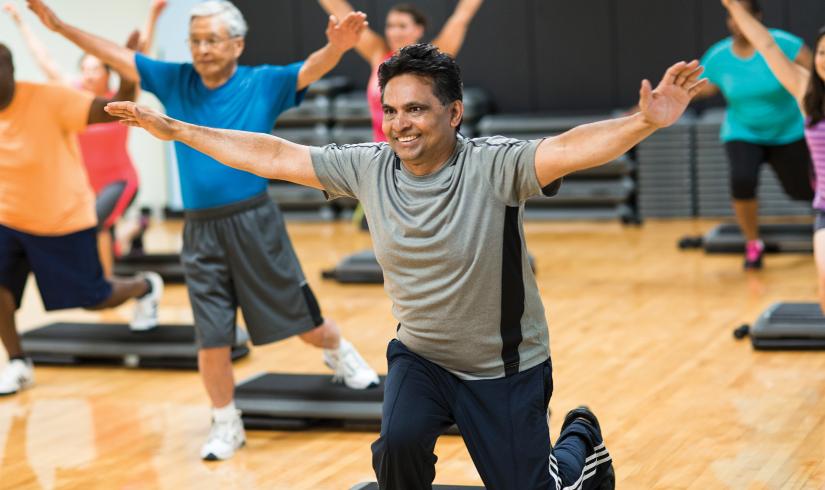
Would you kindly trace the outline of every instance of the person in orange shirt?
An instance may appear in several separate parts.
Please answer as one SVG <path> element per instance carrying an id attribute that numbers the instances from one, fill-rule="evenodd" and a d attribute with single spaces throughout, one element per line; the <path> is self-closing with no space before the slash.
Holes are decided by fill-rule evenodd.
<path id="1" fill-rule="evenodd" d="M 108 123 L 91 126 L 78 135 L 80 149 L 96 199 L 96 211 L 98 226 L 98 250 L 106 278 L 113 274 L 115 258 L 124 248 L 122 244 L 127 244 L 144 231 L 147 224 L 130 222 L 118 231 L 119 239 L 115 240 L 115 226 L 135 199 L 139 185 L 138 174 L 127 149 L 128 128 L 118 123 Z M 17 26 L 35 62 L 51 83 L 57 83 L 87 91 L 97 96 L 108 98 L 115 94 L 110 88 L 111 68 L 93 55 L 84 54 L 80 60 L 81 76 L 79 80 L 73 80 L 61 70 L 44 45 L 29 27 L 13 3 L 5 3 L 2 8 Z M 167 0 L 153 0 L 150 9 L 150 14 L 143 29 L 129 47 L 148 54 L 152 43 L 157 21 L 167 4 Z"/>
<path id="2" fill-rule="evenodd" d="M 51 310 L 80 307 L 95 310 L 115 307 L 132 298 L 138 299 L 132 329 L 145 330 L 157 326 L 157 307 L 164 285 L 156 273 L 144 273 L 131 278 L 105 279 L 98 254 L 96 232 L 95 199 L 87 177 L 77 143 L 77 134 L 91 124 L 114 121 L 103 109 L 109 101 L 134 98 L 135 83 L 123 78 L 118 93 L 110 100 L 60 85 L 47 85 L 15 81 L 12 52 L 0 43 L 0 337 L 10 360 L 0 374 L 0 395 L 12 394 L 32 385 L 34 380 L 32 364 L 24 355 L 15 322 L 15 311 L 19 307 L 29 273 L 34 272 L 45 308 Z"/>

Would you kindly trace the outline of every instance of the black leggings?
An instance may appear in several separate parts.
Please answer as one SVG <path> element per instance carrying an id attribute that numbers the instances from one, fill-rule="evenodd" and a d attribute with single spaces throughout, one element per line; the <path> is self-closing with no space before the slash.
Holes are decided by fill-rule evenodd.
<path id="1" fill-rule="evenodd" d="M 807 145 L 804 138 L 789 144 L 781 145 L 762 145 L 739 141 L 732 141 L 725 143 L 730 165 L 730 186 L 733 199 L 738 200 L 748 200 L 755 199 L 759 180 L 759 173 L 762 163 L 768 161 L 786 193 L 793 200 L 810 201 L 814 198 L 813 179 L 813 165 Z"/>

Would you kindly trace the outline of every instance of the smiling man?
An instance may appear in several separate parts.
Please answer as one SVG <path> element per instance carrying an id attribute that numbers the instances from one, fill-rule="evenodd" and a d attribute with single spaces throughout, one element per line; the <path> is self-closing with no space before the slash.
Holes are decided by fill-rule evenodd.
<path id="1" fill-rule="evenodd" d="M 271 136 L 193 126 L 130 103 L 111 103 L 106 109 L 130 125 L 142 127 L 158 138 L 181 141 L 232 167 L 325 190 L 330 197 L 355 196 L 364 204 L 376 252 L 399 325 L 396 339 L 390 342 L 381 434 L 373 447 L 373 465 L 382 489 L 429 489 L 435 476 L 434 445 L 439 434 L 456 422 L 487 489 L 613 489 L 614 473 L 596 416 L 584 406 L 567 413 L 556 447 L 551 447 L 546 412 L 553 388 L 547 324 L 538 288 L 527 258 L 522 221 L 523 204 L 530 196 L 555 193 L 563 175 L 612 161 L 659 128 L 675 123 L 702 84 L 698 62 L 674 64 L 654 91 L 646 79 L 640 88 L 640 112 L 628 117 L 581 126 L 556 137 L 527 142 L 499 137 L 464 139 L 457 134 L 463 117 L 462 86 L 459 69 L 451 58 L 430 45 L 418 44 L 403 48 L 378 69 L 384 112 L 383 127 L 389 142 L 310 148 Z"/>
<path id="2" fill-rule="evenodd" d="M 233 401 L 234 383 L 230 352 L 235 339 L 236 311 L 240 306 L 253 344 L 260 345 L 298 335 L 307 343 L 324 349 L 324 360 L 336 373 L 336 379 L 357 390 L 378 384 L 378 377 L 349 342 L 342 339 L 336 323 L 322 317 L 317 301 L 307 283 L 289 240 L 280 211 L 267 195 L 268 179 L 229 168 L 190 147 L 179 143 L 175 146 L 185 211 L 182 260 L 194 316 L 199 352 L 199 368 L 213 407 L 213 428 L 200 454 L 204 459 L 227 459 L 246 442 L 242 423 Z M 357 41 L 366 24 L 364 13 L 353 12 L 339 22 L 331 16 L 326 31 L 328 44 L 300 62 L 284 66 L 240 66 L 237 62 L 243 51 L 247 25 L 240 11 L 231 2 L 214 0 L 196 4 L 190 13 L 189 40 L 193 64 L 159 62 L 62 22 L 41 0 L 29 0 L 28 4 L 46 26 L 129 77 L 140 81 L 142 88 L 156 95 L 171 115 L 193 123 L 269 134 L 280 112 L 300 103 L 308 85 L 325 75 Z"/>

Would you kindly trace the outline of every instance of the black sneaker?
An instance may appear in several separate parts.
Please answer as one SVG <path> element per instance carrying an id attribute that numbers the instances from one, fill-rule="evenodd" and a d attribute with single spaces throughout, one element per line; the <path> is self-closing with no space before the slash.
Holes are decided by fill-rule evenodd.
<path id="1" fill-rule="evenodd" d="M 570 411 L 565 417 L 561 430 L 563 432 L 571 424 L 578 419 L 582 419 L 595 429 L 601 439 L 601 430 L 599 422 L 594 413 L 587 406 L 583 405 Z M 602 479 L 595 488 L 597 490 L 615 490 L 615 472 L 611 461 Z"/>
<path id="2" fill-rule="evenodd" d="M 561 430 L 563 432 L 574 420 L 581 418 L 585 420 L 596 429 L 601 438 L 601 432 L 600 425 L 596 416 L 587 406 L 583 405 L 568 412 L 564 420 Z"/>

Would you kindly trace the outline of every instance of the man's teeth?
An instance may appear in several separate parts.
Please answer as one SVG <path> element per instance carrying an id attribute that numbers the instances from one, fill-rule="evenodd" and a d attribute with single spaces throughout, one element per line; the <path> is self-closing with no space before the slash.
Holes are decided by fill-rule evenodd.
<path id="1" fill-rule="evenodd" d="M 408 142 L 413 140 L 417 138 L 417 136 L 406 136 L 402 137 L 397 137 L 398 141 L 403 142 Z"/>

